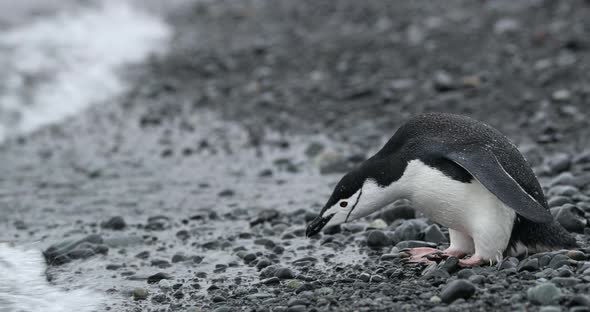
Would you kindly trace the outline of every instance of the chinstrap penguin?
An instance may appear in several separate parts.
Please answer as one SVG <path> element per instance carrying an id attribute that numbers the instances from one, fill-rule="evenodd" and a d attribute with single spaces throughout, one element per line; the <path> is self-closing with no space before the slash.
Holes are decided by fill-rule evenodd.
<path id="1" fill-rule="evenodd" d="M 460 260 L 461 266 L 472 266 L 499 261 L 502 257 L 508 256 L 577 247 L 575 239 L 555 221 L 550 212 L 541 187 L 535 175 L 523 156 L 505 136 L 490 126 L 465 116 L 439 113 L 429 113 L 415 117 L 399 128 L 381 150 L 342 178 L 317 218 L 308 225 L 306 235 L 311 236 L 320 232 L 322 228 L 348 222 L 366 216 L 399 199 L 409 199 L 414 207 L 430 219 L 449 228 L 450 246 L 442 252 L 432 248 L 414 248 L 407 251 L 410 262 L 428 262 L 431 256 L 443 257 L 454 256 L 462 258 L 468 255 L 472 257 Z"/>

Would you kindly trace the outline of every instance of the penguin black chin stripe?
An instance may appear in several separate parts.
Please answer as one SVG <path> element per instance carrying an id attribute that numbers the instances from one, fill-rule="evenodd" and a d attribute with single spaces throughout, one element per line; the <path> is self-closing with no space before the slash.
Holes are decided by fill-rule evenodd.
<path id="1" fill-rule="evenodd" d="M 512 255 L 523 251 L 534 252 L 577 247 L 575 239 L 555 221 L 550 212 L 540 184 L 526 160 L 509 139 L 490 126 L 465 116 L 439 113 L 429 113 L 414 117 L 401 126 L 380 151 L 342 178 L 335 188 L 323 211 L 336 211 L 329 225 L 348 222 L 365 216 L 399 199 L 410 199 L 413 207 L 433 221 L 449 228 L 450 245 L 442 254 L 447 256 L 470 257 L 459 260 L 462 266 L 473 266 L 497 261 L 499 255 Z M 408 251 L 410 262 L 428 262 L 426 256 L 440 252 L 434 249 L 422 248 Z M 355 203 L 347 213 L 334 208 L 342 200 L 351 201 L 358 192 Z M 362 193 L 364 200 L 359 202 Z"/>

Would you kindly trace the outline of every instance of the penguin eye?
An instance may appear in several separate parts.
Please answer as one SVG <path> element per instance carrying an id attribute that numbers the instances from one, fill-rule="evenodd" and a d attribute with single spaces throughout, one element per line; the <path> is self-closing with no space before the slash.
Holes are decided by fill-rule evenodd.
<path id="1" fill-rule="evenodd" d="M 347 207 L 348 203 L 347 201 L 344 201 L 340 202 L 340 207 L 344 207 L 343 208 Z"/>

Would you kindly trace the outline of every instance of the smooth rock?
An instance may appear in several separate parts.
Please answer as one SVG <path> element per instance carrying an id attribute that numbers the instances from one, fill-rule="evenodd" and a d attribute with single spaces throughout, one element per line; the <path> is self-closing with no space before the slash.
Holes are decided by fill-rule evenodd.
<path id="1" fill-rule="evenodd" d="M 367 239 L 367 245 L 372 248 L 380 248 L 388 246 L 390 246 L 392 243 L 391 239 L 382 231 L 378 230 L 374 230 L 369 233 Z"/>
<path id="2" fill-rule="evenodd" d="M 555 213 L 555 219 L 567 230 L 571 232 L 584 233 L 584 229 L 587 225 L 587 221 L 584 215 L 584 211 L 575 206 L 570 204 L 566 204 L 561 207 L 553 209 L 558 209 Z M 554 211 L 552 210 L 552 214 Z"/>
<path id="3" fill-rule="evenodd" d="M 424 241 L 436 243 L 442 243 L 447 241 L 446 237 L 442 232 L 437 224 L 434 224 L 430 225 L 424 229 Z"/>
<path id="4" fill-rule="evenodd" d="M 144 288 L 135 288 L 132 293 L 133 293 L 133 297 L 135 301 L 143 300 L 147 299 L 147 298 L 149 294 L 148 290 Z"/>
<path id="5" fill-rule="evenodd" d="M 437 244 L 432 243 L 428 242 L 412 240 L 407 240 L 409 241 L 403 241 L 396 244 L 396 248 L 400 250 L 408 248 L 426 247 L 435 248 L 437 247 Z"/>
<path id="6" fill-rule="evenodd" d="M 561 295 L 561 290 L 556 286 L 552 283 L 543 283 L 528 289 L 527 292 L 527 296 L 528 300 L 535 304 L 542 305 L 549 305 L 557 301 L 557 300 Z"/>
<path id="7" fill-rule="evenodd" d="M 126 227 L 126 223 L 122 217 L 120 216 L 116 216 L 111 218 L 107 221 L 102 223 L 101 227 L 105 229 L 118 230 L 122 230 Z"/>
<path id="8" fill-rule="evenodd" d="M 398 242 L 410 240 L 418 240 L 422 239 L 423 235 L 423 231 L 428 227 L 427 223 L 421 220 L 417 219 L 411 220 L 406 220 L 395 229 L 394 236 L 394 240 Z"/>
<path id="9" fill-rule="evenodd" d="M 446 303 L 450 303 L 456 300 L 461 298 L 468 299 L 475 294 L 476 288 L 472 283 L 463 279 L 458 279 L 447 284 L 442 291 L 440 297 L 442 301 Z"/>

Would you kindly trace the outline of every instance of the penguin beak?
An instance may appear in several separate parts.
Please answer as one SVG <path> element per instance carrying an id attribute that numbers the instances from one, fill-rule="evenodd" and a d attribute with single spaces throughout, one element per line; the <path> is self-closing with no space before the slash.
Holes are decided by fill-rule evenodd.
<path id="1" fill-rule="evenodd" d="M 333 214 L 326 217 L 319 216 L 312 221 L 308 226 L 306 230 L 306 237 L 310 237 L 320 232 L 324 227 L 332 218 L 335 215 Z"/>

